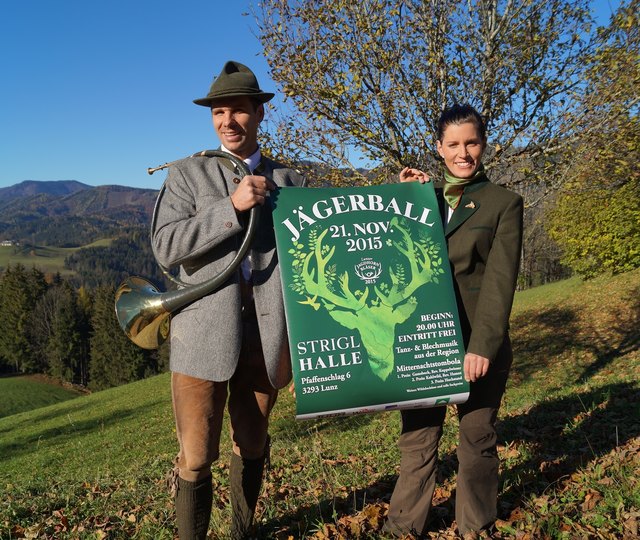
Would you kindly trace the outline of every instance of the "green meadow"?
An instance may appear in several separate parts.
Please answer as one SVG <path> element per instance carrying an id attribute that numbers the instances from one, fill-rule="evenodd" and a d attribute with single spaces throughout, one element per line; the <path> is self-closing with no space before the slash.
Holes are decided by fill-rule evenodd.
<path id="1" fill-rule="evenodd" d="M 9 376 L 0 378 L 0 418 L 13 415 L 21 412 L 33 410 L 78 397 L 83 394 L 77 390 L 66 388 L 58 384 L 54 384 L 45 377 L 37 376 Z"/>
<path id="2" fill-rule="evenodd" d="M 66 257 L 80 249 L 91 247 L 105 247 L 111 244 L 111 239 L 102 239 L 100 240 L 78 248 L 65 248 L 45 246 L 30 246 L 26 247 L 16 246 L 0 246 L 0 268 L 5 268 L 9 265 L 14 265 L 21 264 L 27 268 L 35 267 L 46 273 L 55 273 L 59 272 L 62 275 L 70 275 L 74 273 L 64 267 L 64 261 Z"/>
<path id="3" fill-rule="evenodd" d="M 640 355 L 638 351 L 640 319 L 640 269 L 629 273 L 583 281 L 572 279 L 517 293 L 512 319 L 515 360 L 499 421 L 501 468 L 498 537 L 520 539 L 637 538 L 640 513 Z M 0 538 L 108 538 L 173 539 L 175 535 L 173 509 L 164 479 L 176 451 L 168 373 L 131 384 L 47 405 L 36 401 L 41 387 L 17 391 L 33 401 L 33 409 L 23 406 L 0 419 Z M 258 506 L 259 532 L 262 538 L 371 539 L 385 538 L 380 532 L 398 470 L 399 454 L 396 444 L 400 426 L 398 412 L 302 421 L 296 420 L 293 396 L 283 390 L 273 413 L 271 464 Z M 440 466 L 429 538 L 455 539 L 453 500 L 455 486 L 457 421 L 451 409 L 440 450 Z M 214 501 L 209 538 L 224 539 L 230 522 L 228 475 L 229 439 L 224 433 L 221 458 L 213 467 Z M 0 389 L 0 408 L 10 411 L 16 394 L 9 389 L 12 379 L 2 379 Z"/>

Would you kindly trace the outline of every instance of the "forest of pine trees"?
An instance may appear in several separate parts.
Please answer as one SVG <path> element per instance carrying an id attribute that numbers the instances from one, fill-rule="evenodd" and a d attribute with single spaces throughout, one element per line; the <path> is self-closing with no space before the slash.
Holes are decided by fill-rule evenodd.
<path id="1" fill-rule="evenodd" d="M 74 287 L 70 281 L 56 275 L 49 279 L 37 268 L 28 269 L 19 264 L 5 269 L 0 278 L 0 373 L 44 373 L 64 382 L 82 385 L 94 391 L 130 382 L 166 370 L 168 354 L 166 350 L 150 351 L 141 349 L 126 337 L 115 316 L 114 303 L 115 286 L 102 284 L 94 288 Z"/>

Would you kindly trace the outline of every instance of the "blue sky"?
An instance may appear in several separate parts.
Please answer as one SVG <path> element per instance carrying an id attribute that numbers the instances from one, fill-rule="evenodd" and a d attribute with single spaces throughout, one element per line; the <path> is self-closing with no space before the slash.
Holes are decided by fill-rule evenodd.
<path id="1" fill-rule="evenodd" d="M 273 86 L 267 74 L 268 67 L 255 34 L 255 23 L 246 1 L 217 1 L 113 0 L 105 3 L 92 0 L 5 0 L 0 10 L 0 188 L 27 180 L 76 180 L 92 185 L 113 184 L 159 188 L 164 177 L 163 173 L 147 175 L 146 168 L 218 145 L 207 109 L 193 104 L 191 100 L 206 95 L 211 82 L 226 60 L 233 59 L 251 66 L 265 89 Z"/>
<path id="2" fill-rule="evenodd" d="M 93 0 L 5 0 L 0 7 L 0 188 L 26 180 L 75 180 L 92 185 L 117 184 L 138 187 L 159 188 L 166 174 L 147 175 L 146 169 L 218 145 L 207 109 L 194 105 L 192 99 L 206 95 L 211 82 L 226 60 L 233 59 L 249 65 L 255 71 L 264 90 L 276 91 L 275 84 L 269 79 L 267 61 L 262 57 L 250 0 L 207 1 L 115 0 L 100 2 Z M 601 25 L 607 21 L 618 0 L 594 0 L 593 5 Z"/>

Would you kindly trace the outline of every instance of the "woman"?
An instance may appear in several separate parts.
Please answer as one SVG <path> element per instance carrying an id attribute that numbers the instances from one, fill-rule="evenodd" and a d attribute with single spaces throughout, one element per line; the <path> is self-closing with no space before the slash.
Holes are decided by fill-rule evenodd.
<path id="1" fill-rule="evenodd" d="M 445 181 L 443 189 L 436 190 L 440 202 L 461 325 L 465 343 L 464 376 L 470 383 L 470 396 L 467 402 L 457 406 L 459 421 L 458 469 L 455 512 L 458 532 L 465 539 L 479 538 L 491 529 L 497 513 L 498 469 L 495 422 L 512 360 L 512 353 L 508 333 L 508 322 L 514 294 L 521 250 L 523 202 L 520 196 L 490 182 L 486 176 L 481 160 L 486 146 L 485 124 L 477 111 L 468 105 L 456 105 L 444 111 L 438 123 L 437 150 L 443 160 Z M 399 442 L 401 453 L 400 474 L 391 499 L 385 531 L 394 534 L 424 534 L 435 485 L 437 452 L 446 411 L 445 407 L 401 411 L 402 430 Z M 406 168 L 400 172 L 400 181 L 429 181 L 428 176 L 421 170 Z"/>

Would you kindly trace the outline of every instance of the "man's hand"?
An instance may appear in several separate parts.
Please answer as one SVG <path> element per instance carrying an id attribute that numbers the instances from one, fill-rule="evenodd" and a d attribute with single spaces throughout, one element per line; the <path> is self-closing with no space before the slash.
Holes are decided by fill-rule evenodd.
<path id="1" fill-rule="evenodd" d="M 466 353 L 464 360 L 464 377 L 467 382 L 475 382 L 486 375 L 488 371 L 490 363 L 489 359 L 472 353 Z"/>
<path id="2" fill-rule="evenodd" d="M 292 395 L 294 399 L 296 398 L 295 385 L 293 382 L 290 385 L 288 390 L 291 395 Z"/>
<path id="3" fill-rule="evenodd" d="M 418 169 L 406 167 L 399 172 L 399 178 L 401 182 L 407 182 L 418 181 L 421 183 L 430 182 L 430 177 L 426 173 Z"/>
<path id="4" fill-rule="evenodd" d="M 258 205 L 264 205 L 268 191 L 276 190 L 276 185 L 270 180 L 263 176 L 248 175 L 243 178 L 235 191 L 231 196 L 231 200 L 236 212 L 244 212 Z"/>

